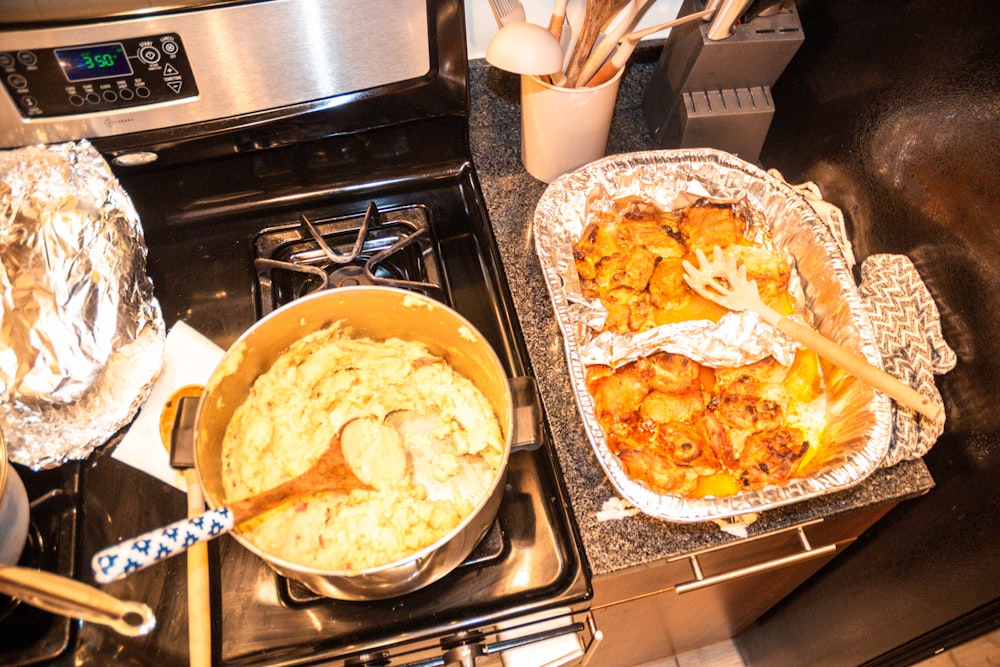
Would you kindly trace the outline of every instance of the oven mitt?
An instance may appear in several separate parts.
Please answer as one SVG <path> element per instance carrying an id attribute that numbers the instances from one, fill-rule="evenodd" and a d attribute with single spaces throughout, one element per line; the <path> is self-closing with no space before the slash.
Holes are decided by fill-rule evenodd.
<path id="1" fill-rule="evenodd" d="M 943 337 L 938 308 L 909 258 L 904 255 L 878 254 L 866 258 L 861 265 L 861 281 L 859 291 L 873 325 L 875 342 L 881 353 L 885 371 L 909 384 L 940 406 L 943 402 L 934 382 L 934 375 L 947 373 L 956 365 L 957 357 Z M 943 414 L 936 422 L 908 410 L 901 410 L 893 403 L 893 436 L 883 466 L 891 466 L 901 461 L 922 457 L 943 432 L 945 419 Z"/>
<path id="2" fill-rule="evenodd" d="M 874 341 L 881 354 L 885 371 L 910 385 L 939 405 L 944 403 L 934 383 L 934 376 L 946 373 L 956 366 L 957 357 L 945 340 L 941 329 L 939 312 L 933 299 L 909 258 L 904 255 L 878 254 L 866 258 L 861 265 L 861 281 L 859 293 L 873 326 Z M 888 467 L 904 460 L 920 458 L 928 451 L 944 430 L 944 416 L 936 422 L 907 410 L 902 410 L 892 403 L 893 434 L 883 466 Z M 842 213 L 838 208 L 825 201 L 814 182 L 790 186 L 803 196 L 829 228 L 851 270 L 856 262 L 851 247 Z M 780 173 L 772 168 L 768 173 L 784 181 Z"/>

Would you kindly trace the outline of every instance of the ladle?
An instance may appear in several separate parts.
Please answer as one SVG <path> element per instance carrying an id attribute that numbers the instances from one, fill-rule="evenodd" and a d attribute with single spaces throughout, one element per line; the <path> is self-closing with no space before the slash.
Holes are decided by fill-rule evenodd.
<path id="1" fill-rule="evenodd" d="M 503 70 L 520 74 L 533 75 L 547 75 L 561 71 L 563 60 L 563 52 L 559 40 L 545 28 L 534 24 L 525 22 L 503 26 L 496 32 L 488 45 L 485 57 L 489 63 Z"/>
<path id="2" fill-rule="evenodd" d="M 327 448 L 317 461 L 302 474 L 264 492 L 209 511 L 195 518 L 183 519 L 99 551 L 93 556 L 92 565 L 95 581 L 107 583 L 183 552 L 195 544 L 211 540 L 232 530 L 235 526 L 299 497 L 323 491 L 347 493 L 354 489 L 369 488 L 354 472 L 345 460 L 340 440 L 352 422 L 347 422 L 330 442 Z"/>

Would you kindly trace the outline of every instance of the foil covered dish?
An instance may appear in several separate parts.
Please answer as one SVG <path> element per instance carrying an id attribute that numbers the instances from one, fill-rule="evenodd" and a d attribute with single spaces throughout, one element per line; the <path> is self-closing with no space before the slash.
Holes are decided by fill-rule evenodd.
<path id="1" fill-rule="evenodd" d="M 87 456 L 133 419 L 162 368 L 165 337 L 163 318 L 146 270 L 146 248 L 137 210 L 101 155 L 88 141 L 32 146 L 0 152 L 0 427 L 7 439 L 11 461 L 40 470 Z"/>
<path id="2" fill-rule="evenodd" d="M 750 312 L 729 311 L 699 296 L 684 283 L 682 264 L 714 249 L 736 256 L 771 308 L 812 327 L 880 367 L 881 362 L 871 326 L 852 275 L 832 234 L 805 199 L 784 182 L 726 152 L 710 149 L 654 150 L 613 156 L 592 163 L 551 183 L 537 204 L 533 222 L 536 249 L 563 339 L 574 397 L 596 458 L 616 491 L 645 514 L 672 521 L 694 522 L 729 517 L 797 502 L 854 486 L 876 471 L 887 453 L 893 435 L 890 399 L 806 350 Z"/>

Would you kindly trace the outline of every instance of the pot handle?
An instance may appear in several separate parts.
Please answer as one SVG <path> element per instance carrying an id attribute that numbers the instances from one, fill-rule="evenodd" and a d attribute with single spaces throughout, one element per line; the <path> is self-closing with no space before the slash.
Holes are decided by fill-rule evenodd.
<path id="1" fill-rule="evenodd" d="M 100 583 L 108 583 L 185 551 L 193 545 L 211 540 L 231 531 L 234 526 L 234 518 L 231 508 L 221 507 L 192 518 L 182 519 L 94 553 L 91 563 L 95 580 Z"/>
<path id="2" fill-rule="evenodd" d="M 156 619 L 150 607 L 140 602 L 120 600 L 96 588 L 70 578 L 45 571 L 21 567 L 5 567 L 0 567 L 0 592 L 23 601 L 28 604 L 50 612 L 108 626 L 123 635 L 133 637 L 145 635 L 155 627 Z"/>
<path id="3" fill-rule="evenodd" d="M 513 408 L 511 443 L 511 451 L 527 450 L 532 451 L 537 450 L 543 444 L 544 432 L 542 420 L 541 401 L 536 382 L 534 378 L 529 376 L 520 376 L 509 379 Z"/>

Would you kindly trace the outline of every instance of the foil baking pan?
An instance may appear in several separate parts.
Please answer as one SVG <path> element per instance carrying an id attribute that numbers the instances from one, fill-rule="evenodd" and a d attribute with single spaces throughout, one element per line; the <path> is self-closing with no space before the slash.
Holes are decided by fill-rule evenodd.
<path id="1" fill-rule="evenodd" d="M 630 477 L 607 444 L 585 382 L 587 363 L 618 365 L 658 349 L 686 355 L 710 366 L 733 366 L 750 363 L 770 354 L 788 355 L 791 343 L 750 314 L 728 314 L 718 325 L 704 321 L 661 326 L 641 334 L 599 334 L 601 307 L 582 296 L 571 249 L 586 224 L 586 211 L 621 198 L 638 197 L 664 210 L 676 210 L 701 199 L 731 203 L 769 230 L 775 245 L 795 261 L 796 288 L 813 314 L 813 324 L 820 332 L 878 366 L 882 365 L 869 320 L 852 275 L 832 234 L 805 199 L 787 184 L 730 154 L 712 149 L 678 149 L 618 154 L 589 164 L 550 183 L 537 204 L 533 220 L 536 249 L 563 340 L 576 402 L 596 458 L 618 493 L 645 514 L 671 521 L 698 522 L 756 512 L 821 496 L 857 485 L 878 469 L 889 448 L 892 434 L 891 404 L 889 398 L 847 375 L 827 376 L 829 413 L 827 445 L 807 476 L 725 497 L 688 498 L 678 494 L 658 493 Z M 715 344 L 729 337 L 738 339 L 735 345 Z"/>

